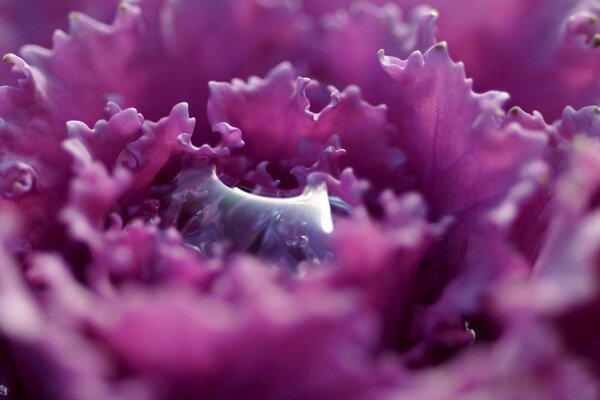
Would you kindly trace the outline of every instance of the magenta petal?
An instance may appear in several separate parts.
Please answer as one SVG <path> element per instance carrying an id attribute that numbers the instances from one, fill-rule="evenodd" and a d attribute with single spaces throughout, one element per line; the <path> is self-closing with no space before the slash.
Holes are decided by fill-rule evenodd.
<path id="1" fill-rule="evenodd" d="M 418 268 L 431 244 L 444 233 L 448 220 L 437 225 L 429 224 L 425 219 L 427 211 L 422 198 L 413 192 L 397 198 L 390 192 L 386 192 L 382 195 L 381 202 L 384 210 L 383 223 L 376 223 L 369 219 L 362 209 L 354 210 L 354 217 L 339 220 L 330 240 L 334 255 L 336 269 L 329 278 L 336 290 L 352 290 L 360 296 L 362 301 L 375 315 L 380 325 L 382 344 L 388 346 L 400 346 L 406 338 L 407 320 L 417 292 L 416 288 Z"/>
<path id="2" fill-rule="evenodd" d="M 529 321 L 522 321 L 492 346 L 482 346 L 457 360 L 445 366 L 429 370 L 418 376 L 410 385 L 381 397 L 385 399 L 416 400 L 450 400 L 458 398 L 475 398 L 508 399 L 525 398 L 534 400 L 557 399 L 569 399 L 574 395 L 578 398 L 589 400 L 595 399 L 599 392 L 598 383 L 585 367 L 564 348 L 559 340 L 545 327 Z"/>
<path id="3" fill-rule="evenodd" d="M 406 61 L 381 55 L 382 66 L 398 84 L 407 98 L 407 106 L 391 110 L 394 119 L 401 119 L 404 133 L 398 137 L 399 146 L 408 154 L 412 171 L 418 176 L 419 186 L 430 203 L 435 216 L 449 214 L 458 217 L 457 234 L 462 235 L 460 225 L 474 221 L 479 212 L 498 203 L 517 179 L 522 169 L 533 160 L 540 158 L 547 140 L 547 133 L 525 130 L 515 123 L 501 128 L 500 122 L 504 116 L 501 106 L 506 97 L 504 93 L 490 92 L 480 95 L 472 92 L 470 80 L 465 79 L 463 65 L 453 63 L 448 54 L 444 43 L 440 43 L 423 54 L 415 51 Z"/>
<path id="4" fill-rule="evenodd" d="M 123 299 L 117 326 L 103 330 L 103 337 L 111 352 L 117 357 L 127 373 L 138 374 L 159 392 L 167 393 L 186 399 L 194 392 L 210 397 L 226 396 L 258 399 L 267 397 L 280 398 L 309 398 L 322 399 L 341 396 L 345 398 L 368 398 L 369 386 L 381 379 L 379 368 L 374 364 L 365 371 L 365 365 L 370 365 L 365 352 L 369 347 L 370 322 L 360 317 L 349 296 L 305 288 L 290 292 L 272 284 L 264 271 L 258 270 L 246 261 L 232 269 L 215 282 L 215 290 L 223 283 L 230 287 L 208 297 L 195 295 L 185 290 L 164 289 L 162 293 L 152 297 L 138 293 Z M 276 351 L 256 351 L 263 348 L 269 348 Z M 256 376 L 257 367 L 263 373 Z M 230 384 L 232 378 L 236 385 Z"/>
<path id="5" fill-rule="evenodd" d="M 127 198 L 131 198 L 147 191 L 157 174 L 167 163 L 171 157 L 193 150 L 182 145 L 180 138 L 190 134 L 194 130 L 195 119 L 189 117 L 187 104 L 182 103 L 173 107 L 170 115 L 156 122 L 145 121 L 142 115 L 134 109 L 128 109 L 121 111 L 119 107 L 110 103 L 107 109 L 112 114 L 108 120 L 101 120 L 95 124 L 92 130 L 80 121 L 70 121 L 67 125 L 70 140 L 79 142 L 86 150 L 93 161 L 101 162 L 109 172 L 122 167 L 133 176 L 127 190 L 121 195 Z"/>
<path id="6" fill-rule="evenodd" d="M 333 168 L 323 169 L 328 152 L 339 160 L 339 168 L 352 167 L 359 177 L 367 178 L 380 188 L 387 185 L 397 188 L 405 184 L 402 168 L 404 157 L 400 151 L 390 146 L 395 134 L 394 129 L 388 124 L 385 107 L 373 107 L 361 99 L 360 91 L 355 87 L 350 87 L 341 92 L 329 87 L 330 101 L 318 114 L 310 110 L 311 103 L 306 93 L 307 86 L 316 84 L 306 78 L 298 77 L 291 65 L 284 63 L 273 69 L 265 79 L 251 78 L 247 83 L 237 80 L 230 83 L 212 83 L 208 108 L 209 118 L 215 129 L 225 124 L 239 128 L 245 146 L 231 153 L 245 161 L 238 160 L 238 165 L 246 165 L 250 168 L 264 161 L 284 178 L 294 168 L 305 168 L 304 177 L 312 170 L 340 174 Z M 328 151 L 328 146 L 335 139 L 346 154 L 337 153 L 332 149 Z M 232 166 L 228 168 L 230 172 L 235 171 Z"/>
<path id="7" fill-rule="evenodd" d="M 109 21 L 114 15 L 118 0 L 110 0 L 98 2 L 93 0 L 66 0 L 58 3 L 46 1 L 39 1 L 27 3 L 19 2 L 4 2 L 0 7 L 0 17 L 2 28 L 2 34 L 0 40 L 0 53 L 17 52 L 24 44 L 34 43 L 46 46 L 50 44 L 52 33 L 57 29 L 65 29 L 68 24 L 68 14 L 75 11 L 84 13 L 102 21 Z M 8 69 L 3 69 L 1 74 L 3 83 L 9 79 Z"/>
<path id="8" fill-rule="evenodd" d="M 304 47 L 306 26 L 301 15 L 294 12 L 285 0 L 265 3 L 254 0 L 244 0 L 239 4 L 229 1 L 224 2 L 217 7 L 206 1 L 157 2 L 151 1 L 127 1 L 120 3 L 114 23 L 106 25 L 83 14 L 72 14 L 69 34 L 57 30 L 54 36 L 52 50 L 34 46 L 25 47 L 22 52 L 24 58 L 43 73 L 49 85 L 49 95 L 54 99 L 61 98 L 68 117 L 90 124 L 101 118 L 101 109 L 107 101 L 113 101 L 124 107 L 134 106 L 149 118 L 156 119 L 168 112 L 172 105 L 187 99 L 192 106 L 193 114 L 202 117 L 208 94 L 206 83 L 212 79 L 230 79 L 236 76 L 246 77 L 257 71 L 263 73 L 291 54 L 288 45 L 293 50 Z M 258 35 L 255 28 L 259 19 L 265 31 Z M 242 43 L 236 37 L 252 38 L 252 44 Z M 247 65 L 246 72 L 238 71 L 240 65 Z M 205 39 L 198 48 L 198 36 Z M 264 52 L 264 56 L 256 56 L 256 51 Z M 201 129 L 206 129 L 203 119 Z"/>
<path id="9" fill-rule="evenodd" d="M 559 117 L 564 107 L 568 105 L 577 108 L 597 103 L 600 95 L 598 84 L 598 69 L 599 55 L 596 46 L 600 26 L 598 22 L 598 8 L 596 2 L 584 0 L 552 0 L 542 5 L 536 1 L 509 0 L 505 1 L 485 0 L 476 2 L 433 0 L 427 3 L 438 9 L 440 14 L 438 39 L 448 41 L 452 56 L 465 62 L 468 75 L 474 78 L 476 90 L 507 90 L 511 95 L 511 105 L 519 105 L 529 112 L 539 109 L 551 122 Z M 411 6 L 421 2 L 413 0 L 397 0 L 402 5 Z"/>
<path id="10" fill-rule="evenodd" d="M 57 227 L 52 222 L 56 212 L 64 200 L 64 194 L 69 174 L 69 157 L 61 147 L 61 142 L 66 136 L 66 130 L 64 126 L 64 115 L 55 110 L 55 104 L 47 97 L 46 82 L 42 76 L 21 59 L 13 55 L 6 55 L 4 60 L 12 64 L 15 72 L 22 76 L 17 87 L 6 86 L 0 87 L 0 112 L 2 116 L 2 123 L 0 127 L 0 204 L 7 205 L 9 201 L 17 205 L 19 209 L 27 211 L 23 216 L 26 227 L 21 233 L 23 237 L 23 246 L 27 247 L 32 244 L 45 240 L 47 234 Z"/>
<path id="11" fill-rule="evenodd" d="M 401 58 L 408 57 L 414 50 L 425 51 L 436 42 L 434 34 L 437 17 L 435 10 L 425 6 L 415 8 L 404 18 L 399 8 L 393 4 L 382 6 L 376 6 L 367 1 L 352 3 L 348 10 L 342 8 L 331 14 L 323 17 L 324 53 L 322 57 L 323 68 L 326 72 L 324 80 L 340 87 L 355 85 L 360 87 L 366 100 L 374 104 L 388 104 L 397 101 L 401 93 L 396 92 L 390 78 L 380 69 L 376 55 L 380 49 L 385 49 L 388 53 Z"/>

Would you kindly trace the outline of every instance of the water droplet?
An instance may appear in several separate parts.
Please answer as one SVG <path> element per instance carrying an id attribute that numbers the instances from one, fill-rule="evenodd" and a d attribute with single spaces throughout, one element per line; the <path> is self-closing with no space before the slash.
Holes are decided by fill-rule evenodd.
<path id="1" fill-rule="evenodd" d="M 172 200 L 181 204 L 182 215 L 186 216 L 180 228 L 185 240 L 210 256 L 210 248 L 215 243 L 288 265 L 293 269 L 301 262 L 306 261 L 319 263 L 327 261 L 330 255 L 325 243 L 326 236 L 333 231 L 332 212 L 325 184 L 309 186 L 299 195 L 292 197 L 267 197 L 228 187 L 218 178 L 213 167 L 208 165 L 197 165 L 191 169 L 184 171 L 179 178 L 177 190 L 172 194 Z"/>

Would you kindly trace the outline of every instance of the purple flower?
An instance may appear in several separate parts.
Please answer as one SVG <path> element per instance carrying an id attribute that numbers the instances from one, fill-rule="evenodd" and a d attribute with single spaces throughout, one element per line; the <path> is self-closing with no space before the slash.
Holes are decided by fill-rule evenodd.
<path id="1" fill-rule="evenodd" d="M 598 56 L 598 6 L 592 1 L 431 1 L 428 6 L 412 0 L 349 2 L 345 0 L 182 0 L 70 1 L 57 5 L 43 0 L 0 5 L 5 68 L 0 93 L 0 397 L 15 399 L 459 399 L 599 399 L 598 313 L 600 302 L 598 194 L 600 179 Z M 68 21 L 68 33 L 56 29 Z"/>

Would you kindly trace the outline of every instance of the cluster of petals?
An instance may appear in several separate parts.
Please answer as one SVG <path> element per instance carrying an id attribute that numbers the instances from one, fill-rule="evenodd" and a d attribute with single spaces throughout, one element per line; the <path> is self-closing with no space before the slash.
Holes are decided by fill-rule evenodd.
<path id="1" fill-rule="evenodd" d="M 0 288 L 0 399 L 273 399 L 440 400 L 467 399 L 600 400 L 600 264 L 600 4 L 591 0 L 430 0 L 426 6 L 414 0 L 95 0 L 3 2 L 0 6 L 0 49 L 6 52 L 0 74 Z"/>

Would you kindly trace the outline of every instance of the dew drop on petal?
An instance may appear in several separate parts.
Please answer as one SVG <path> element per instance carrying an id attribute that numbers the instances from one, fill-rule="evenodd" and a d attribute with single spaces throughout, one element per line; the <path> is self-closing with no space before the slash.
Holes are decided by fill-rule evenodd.
<path id="1" fill-rule="evenodd" d="M 182 204 L 182 214 L 188 216 L 181 230 L 186 241 L 210 256 L 215 246 L 229 246 L 239 251 L 244 251 L 288 266 L 294 270 L 300 262 L 325 263 L 330 260 L 331 255 L 326 245 L 326 236 L 333 232 L 332 208 L 325 184 L 307 186 L 303 192 L 293 197 L 270 197 L 248 192 L 225 185 L 217 175 L 213 166 L 204 165 L 187 171 L 180 176 L 178 188 L 172 196 Z"/>

